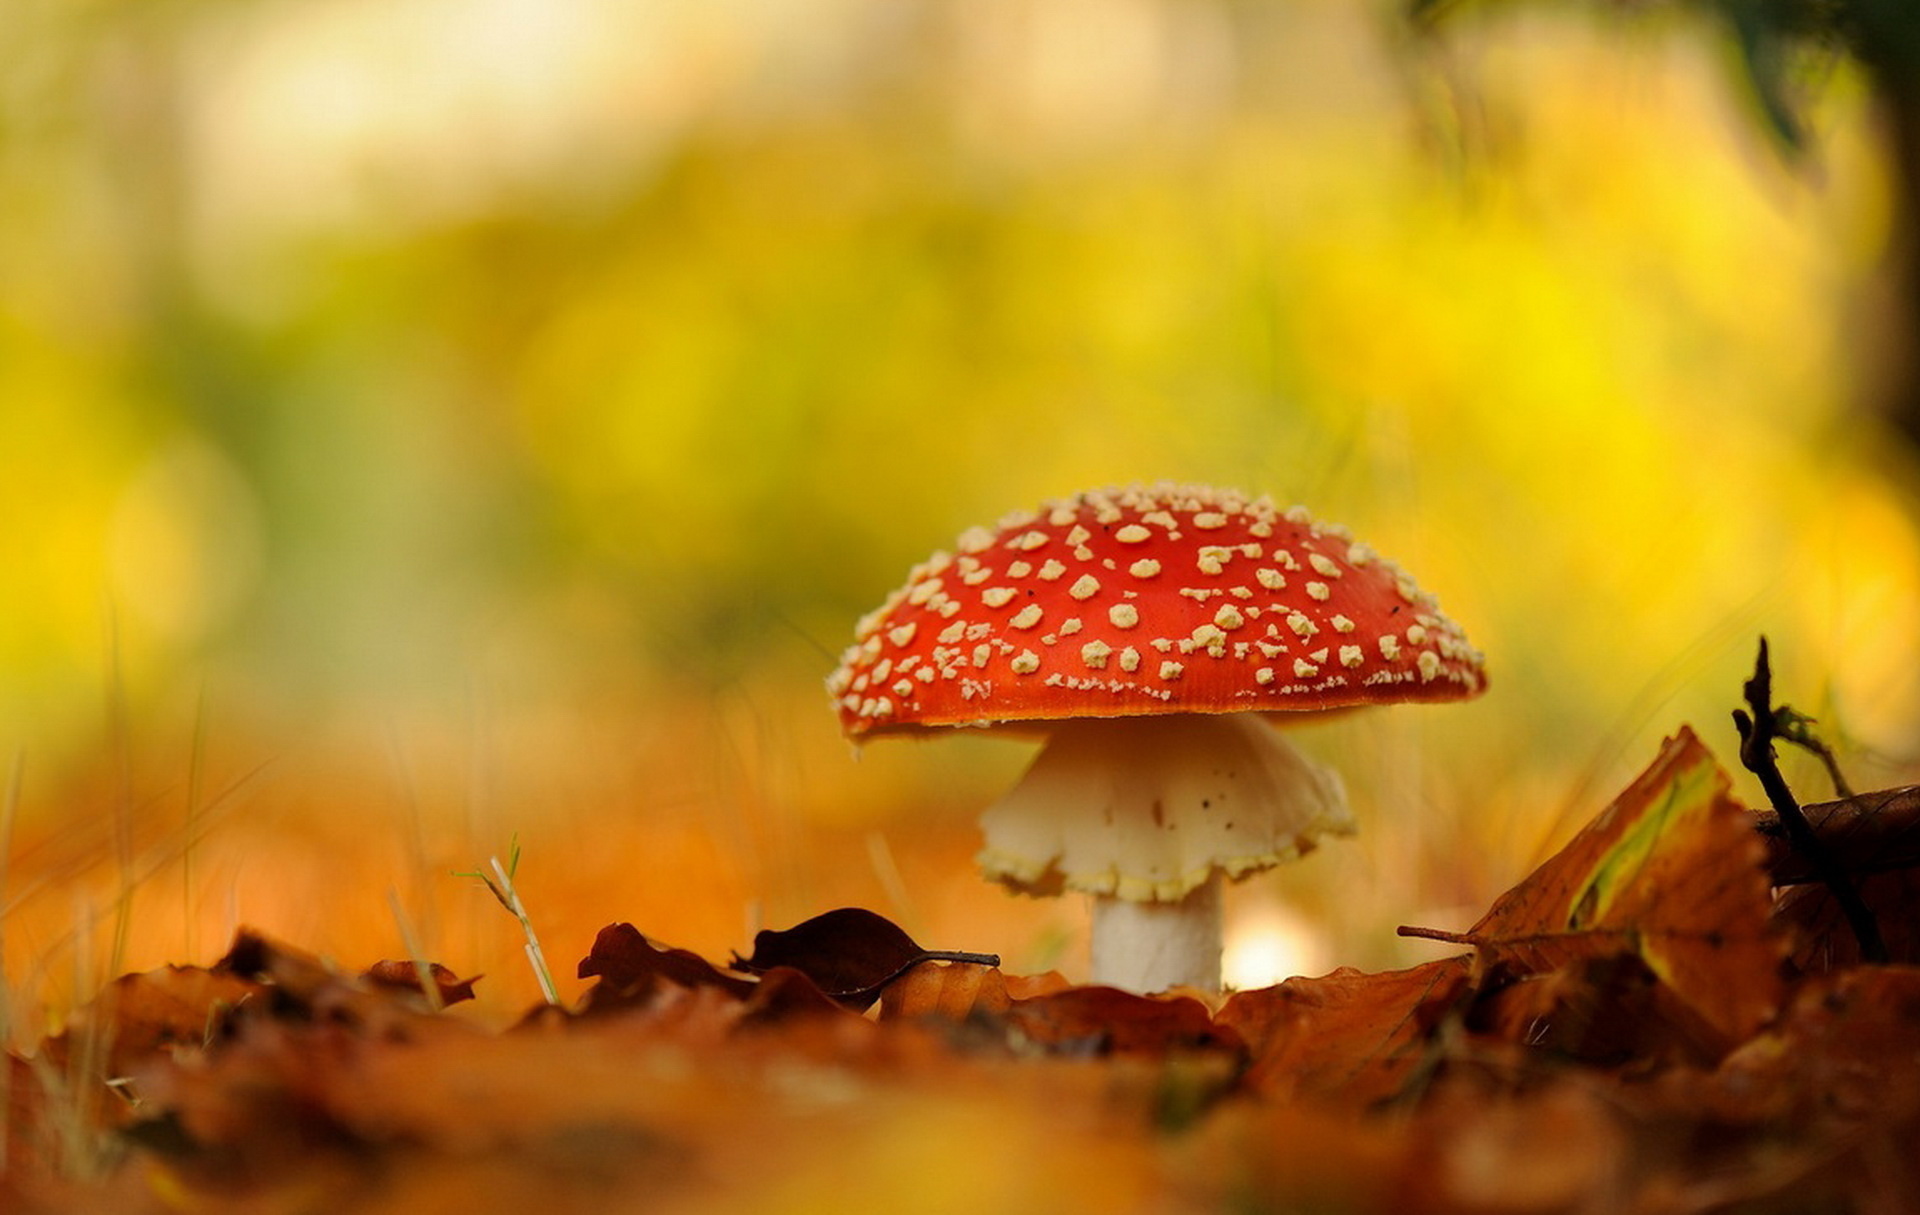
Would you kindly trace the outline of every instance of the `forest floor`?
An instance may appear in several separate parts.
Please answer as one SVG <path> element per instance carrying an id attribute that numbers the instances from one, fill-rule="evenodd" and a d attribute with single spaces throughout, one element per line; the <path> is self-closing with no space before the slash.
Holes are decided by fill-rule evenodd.
<path id="1" fill-rule="evenodd" d="M 1735 802 L 1726 770 L 1683 728 L 1630 787 L 1462 935 L 1459 955 L 1384 974 L 1344 970 L 1223 996 L 1187 991 L 1151 997 L 1002 972 L 988 959 L 927 951 L 880 915 L 848 908 L 757 939 L 750 954 L 719 962 L 668 946 L 623 923 L 603 929 L 577 966 L 596 983 L 574 1005 L 543 1004 L 502 1030 L 461 1017 L 472 984 L 422 960 L 379 961 L 358 974 L 245 930 L 217 964 L 129 975 L 110 985 L 59 1034 L 0 1069 L 0 1209 L 9 1212 L 761 1211 L 1898 1212 L 1920 1203 L 1920 915 L 1920 888 L 1897 843 L 1913 822 L 1911 790 L 1862 795 L 1807 809 L 1822 857 L 1811 866 L 1778 819 Z"/>

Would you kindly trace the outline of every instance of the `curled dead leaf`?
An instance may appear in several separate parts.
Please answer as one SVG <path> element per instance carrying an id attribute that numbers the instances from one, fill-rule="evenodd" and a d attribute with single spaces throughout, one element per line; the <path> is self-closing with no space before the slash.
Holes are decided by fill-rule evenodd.
<path id="1" fill-rule="evenodd" d="M 621 922 L 600 929 L 587 957 L 578 964 L 578 978 L 598 978 L 600 982 L 586 996 L 585 1006 L 596 1011 L 646 1002 L 662 982 L 685 988 L 715 987 L 742 1000 L 754 991 L 754 979 L 725 972 L 690 951 L 656 945 L 629 923 Z"/>
<path id="2" fill-rule="evenodd" d="M 376 987 L 403 992 L 422 993 L 423 988 L 417 964 L 412 961 L 383 960 L 368 968 L 360 977 Z M 438 963 L 428 963 L 428 978 L 440 1006 L 447 1006 L 474 998 L 473 988 L 479 977 L 460 979 L 448 968 Z"/>
<path id="3" fill-rule="evenodd" d="M 745 958 L 734 956 L 734 968 L 758 974 L 776 967 L 789 967 L 807 975 L 830 997 L 857 1012 L 870 1006 L 886 986 L 923 962 L 939 960 L 997 967 L 1000 958 L 993 955 L 926 949 L 886 918 L 862 908 L 843 908 L 823 913 L 785 930 L 763 930 L 756 935 L 752 954 Z"/>

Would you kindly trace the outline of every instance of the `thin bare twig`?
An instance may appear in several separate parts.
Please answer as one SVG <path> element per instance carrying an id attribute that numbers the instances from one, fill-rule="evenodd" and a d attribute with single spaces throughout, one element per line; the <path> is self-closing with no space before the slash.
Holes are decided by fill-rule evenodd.
<path id="1" fill-rule="evenodd" d="M 1870 962 L 1885 962 L 1888 956 L 1875 919 L 1848 876 L 1812 828 L 1779 770 L 1773 746 L 1784 722 L 1805 721 L 1788 708 L 1774 709 L 1771 698 L 1771 674 L 1767 642 L 1761 637 L 1754 672 L 1743 688 L 1748 709 L 1734 709 L 1733 718 L 1742 740 L 1741 757 L 1744 766 L 1759 779 L 1794 850 L 1802 856 L 1842 910 L 1860 946 L 1862 958 Z"/>

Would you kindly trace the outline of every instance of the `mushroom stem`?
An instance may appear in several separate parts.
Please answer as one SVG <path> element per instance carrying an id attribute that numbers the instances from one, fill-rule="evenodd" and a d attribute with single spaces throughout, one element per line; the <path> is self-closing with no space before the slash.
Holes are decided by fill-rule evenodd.
<path id="1" fill-rule="evenodd" d="M 1223 922 L 1223 879 L 1216 869 L 1205 882 L 1177 902 L 1137 902 L 1106 895 L 1094 896 L 1092 930 L 1092 982 L 1143 993 L 1185 986 L 1213 992 L 1220 989 Z"/>
<path id="2" fill-rule="evenodd" d="M 1044 896 L 1071 889 L 1094 895 L 1093 972 L 1095 982 L 1146 992 L 1182 984 L 1216 991 L 1220 983 L 1222 883 L 1298 858 L 1326 835 L 1352 832 L 1339 778 L 1296 751 L 1273 725 L 1255 714 L 1229 712 L 1059 722 L 1017 786 L 981 815 L 986 842 L 979 859 L 985 872 L 1019 891 Z"/>

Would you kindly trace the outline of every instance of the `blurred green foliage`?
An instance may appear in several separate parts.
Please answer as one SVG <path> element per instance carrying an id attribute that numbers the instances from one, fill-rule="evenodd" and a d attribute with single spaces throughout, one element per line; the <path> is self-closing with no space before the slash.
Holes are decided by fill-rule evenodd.
<path id="1" fill-rule="evenodd" d="M 15 0 L 0 31 L 0 741 L 60 761 L 96 748 L 102 683 L 116 670 L 137 711 L 163 712 L 206 690 L 231 731 L 296 732 L 337 717 L 441 712 L 479 695 L 512 711 L 643 688 L 661 715 L 742 689 L 809 724 L 778 739 L 840 759 L 817 683 L 858 615 L 964 526 L 1089 485 L 1166 478 L 1218 481 L 1305 502 L 1408 564 L 1492 656 L 1493 695 L 1386 743 L 1431 745 L 1402 813 L 1494 783 L 1537 825 L 1583 764 L 1635 763 L 1629 743 L 1687 718 L 1718 725 L 1763 627 L 1801 704 L 1881 752 L 1906 749 L 1916 708 L 1920 558 L 1903 496 L 1875 460 L 1882 436 L 1849 406 L 1872 345 L 1886 196 L 1846 74 L 1820 100 L 1823 172 L 1790 171 L 1731 113 L 1700 26 L 1672 18 L 1623 43 L 1566 14 L 1490 15 L 1423 49 L 1365 5 L 1241 0 L 835 0 L 777 3 L 282 0 L 266 3 Z"/>

